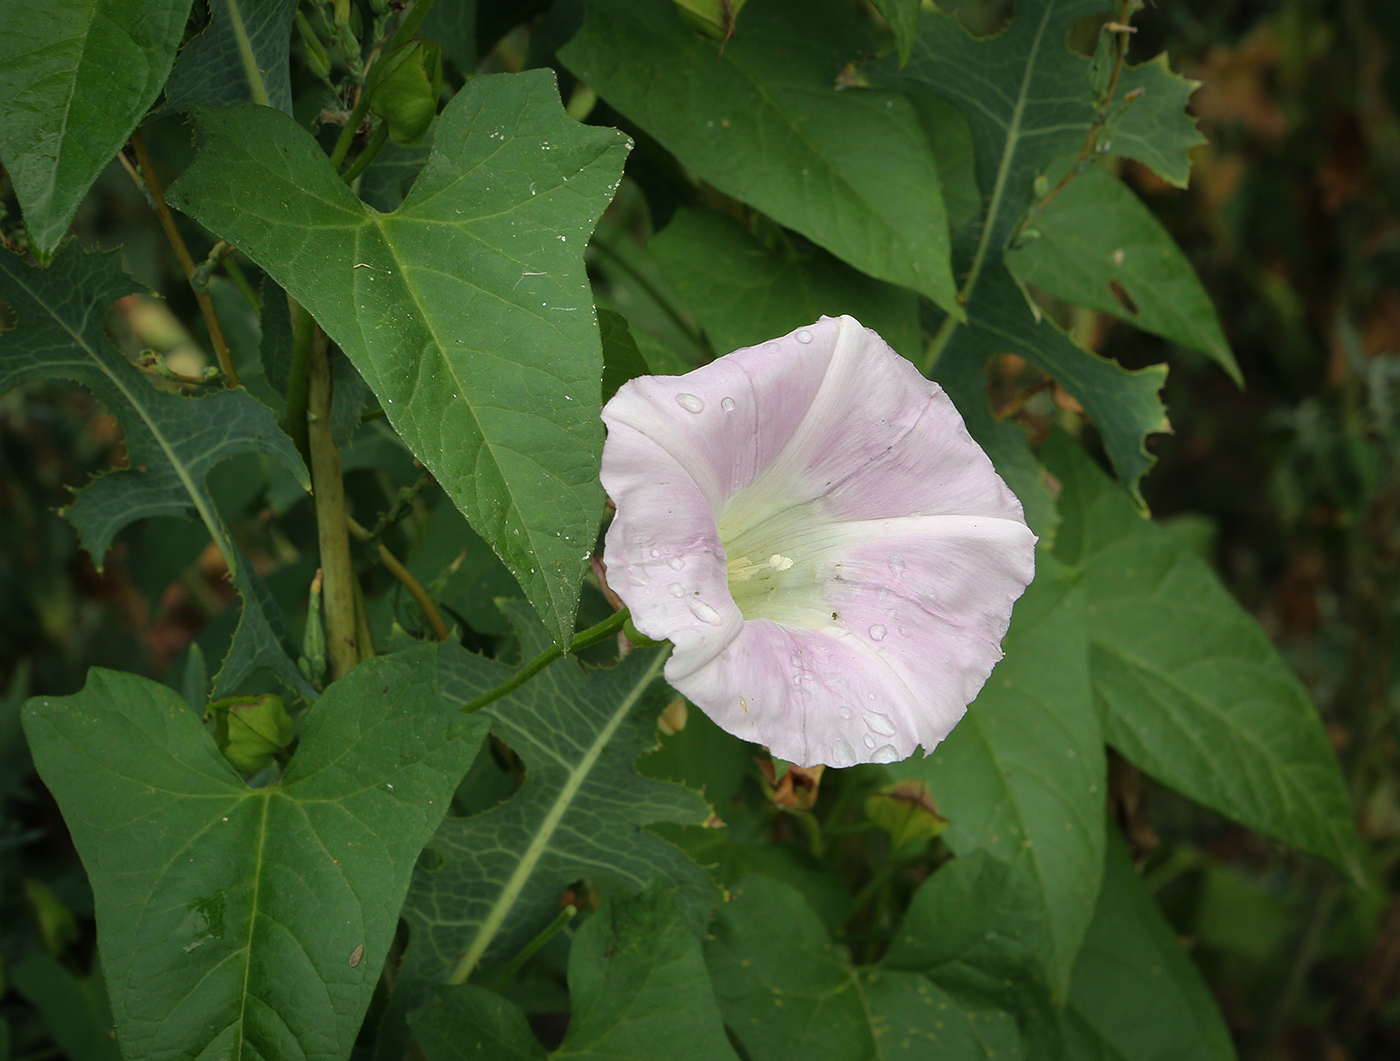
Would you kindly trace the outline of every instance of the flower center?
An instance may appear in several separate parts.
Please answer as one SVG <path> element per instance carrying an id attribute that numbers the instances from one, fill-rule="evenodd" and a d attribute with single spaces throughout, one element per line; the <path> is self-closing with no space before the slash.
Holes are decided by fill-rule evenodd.
<path id="1" fill-rule="evenodd" d="M 729 591 L 745 620 L 767 619 L 790 625 L 819 629 L 831 625 L 831 610 L 823 598 L 822 580 L 811 557 L 813 550 L 799 547 L 820 521 L 820 515 L 809 505 L 785 503 L 774 498 L 771 492 L 745 491 L 733 496 L 718 520 L 721 543 L 726 553 Z"/>

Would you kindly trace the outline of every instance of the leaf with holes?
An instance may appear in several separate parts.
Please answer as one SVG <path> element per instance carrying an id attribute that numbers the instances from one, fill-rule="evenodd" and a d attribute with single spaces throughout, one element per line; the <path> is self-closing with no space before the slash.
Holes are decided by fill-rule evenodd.
<path id="1" fill-rule="evenodd" d="M 279 428 L 269 410 L 243 390 L 223 391 L 197 399 L 160 390 L 112 346 L 102 330 L 103 315 L 116 299 L 144 290 L 120 266 L 120 254 L 86 254 L 71 246 L 58 255 L 48 269 L 32 269 L 17 256 L 0 249 L 0 305 L 9 304 L 14 327 L 0 333 L 0 393 L 32 379 L 69 378 L 89 388 L 123 426 L 129 467 L 101 476 L 77 492 L 76 500 L 64 510 L 99 570 L 113 537 L 131 522 L 148 517 L 197 514 L 212 535 L 243 598 L 244 610 L 216 695 L 227 693 L 256 667 L 267 667 L 293 690 L 315 697 L 288 653 L 279 609 L 224 528 L 205 483 L 208 475 L 221 461 L 239 454 L 260 453 L 281 463 L 308 489 L 307 471 L 289 438 Z"/>
<path id="2" fill-rule="evenodd" d="M 525 781 L 506 803 L 473 817 L 447 819 L 428 847 L 403 912 L 411 936 L 377 1052 L 381 1058 L 398 1057 L 405 1014 L 426 1001 L 435 983 L 462 979 L 475 968 L 504 962 L 556 916 L 564 889 L 581 878 L 611 890 L 638 891 L 655 877 L 677 884 L 677 901 L 692 923 L 702 924 L 715 895 L 707 877 L 680 850 L 640 828 L 654 822 L 701 825 L 711 813 L 701 796 L 677 785 L 643 778 L 632 768 L 637 756 L 655 744 L 655 720 L 669 693 L 660 679 L 664 650 L 636 649 L 614 668 L 588 671 L 572 658 L 557 661 L 524 686 L 488 707 L 493 733 L 523 760 Z M 512 673 L 506 666 L 456 649 L 444 651 L 442 685 L 446 696 L 463 703 L 503 683 Z M 544 632 L 522 602 L 501 603 L 520 635 L 523 657 L 529 661 L 548 646 Z"/>
<path id="3" fill-rule="evenodd" d="M 960 317 L 949 260 L 948 227 L 935 159 L 908 102 L 890 93 L 837 89 L 835 81 L 844 64 L 873 43 L 867 28 L 844 4 L 830 0 L 771 0 L 745 9 L 734 36 L 721 44 L 688 29 L 669 0 L 589 0 L 582 30 L 559 54 L 564 63 L 610 103 L 662 143 L 699 176 L 727 194 L 748 203 L 875 278 L 912 288 Z"/>
<path id="4" fill-rule="evenodd" d="M 1093 687 L 1108 742 L 1142 770 L 1185 795 L 1259 832 L 1330 860 L 1360 880 L 1360 852 L 1347 787 L 1323 725 L 1304 688 L 1257 623 L 1233 599 L 1204 561 L 1177 537 L 1145 520 L 1076 444 L 1057 436 L 1041 453 L 1063 486 L 1060 503 L 1064 518 L 1056 553 L 1082 568 L 1081 584 L 1087 601 Z"/>
<path id="5" fill-rule="evenodd" d="M 1037 577 L 1018 604 L 1004 645 L 1005 655 L 955 731 L 927 757 L 888 767 L 895 775 L 925 778 L 940 812 L 951 821 L 941 838 L 959 855 L 983 849 L 1033 880 L 1037 919 L 1045 926 L 1035 957 L 1056 999 L 1064 999 L 1075 957 L 1092 917 L 1103 859 L 1104 829 L 1102 810 L 1106 771 L 1102 738 L 1091 700 L 1083 599 L 1070 572 L 1043 551 L 1037 558 Z"/>
<path id="6" fill-rule="evenodd" d="M 312 137 L 285 114 L 256 106 L 195 110 L 205 144 L 193 165 L 170 190 L 171 201 L 255 260 L 325 328 L 378 396 L 390 422 L 515 575 L 554 639 L 566 645 L 572 634 L 579 588 L 605 503 L 597 477 L 603 433 L 600 412 L 601 351 L 582 254 L 593 227 L 619 181 L 627 141 L 620 133 L 580 125 L 563 113 L 552 71 L 476 77 L 454 96 L 437 121 L 432 155 L 405 202 L 389 215 L 368 208 L 343 184 Z"/>
<path id="7" fill-rule="evenodd" d="M 192 0 L 89 0 L 85 3 L 38 4 L 27 0 L 0 0 L 0 159 L 11 177 L 35 254 L 44 261 L 64 237 L 80 203 L 99 174 L 110 163 L 157 96 L 172 67 Z"/>
<path id="8" fill-rule="evenodd" d="M 56 797 L 93 885 L 103 966 L 124 1055 L 155 1060 L 197 1057 L 348 1058 L 393 937 L 414 860 L 440 820 L 484 735 L 484 722 L 464 716 L 438 694 L 436 649 L 430 646 L 368 661 L 331 686 L 305 720 L 299 746 L 281 780 L 252 790 L 221 755 L 204 725 L 173 690 L 131 674 L 93 669 L 82 692 L 65 698 L 31 698 L 24 710 L 25 731 L 40 775 Z"/>
<path id="9" fill-rule="evenodd" d="M 1112 315 L 1186 347 L 1208 354 L 1239 383 L 1241 373 L 1219 324 L 1213 304 L 1186 257 L 1152 213 L 1125 184 L 1108 172 L 1095 168 L 1078 175 L 1035 217 L 1032 234 L 1007 254 L 1007 265 L 1018 279 L 1054 297 Z"/>
<path id="10" fill-rule="evenodd" d="M 967 325 L 950 318 L 939 328 L 930 352 L 934 360 L 946 352 L 960 362 L 959 375 L 970 379 L 975 363 L 998 353 L 1015 353 L 1050 374 L 1075 397 L 1100 429 L 1116 472 L 1136 495 L 1139 480 L 1153 462 L 1145 447 L 1146 435 L 1167 428 L 1166 413 L 1156 394 L 1166 374 L 1161 367 L 1129 372 L 1083 348 L 1051 326 L 1042 324 L 1003 262 L 1001 254 L 1036 201 L 1036 183 L 1060 157 L 1077 154 L 1093 126 L 1096 106 L 1088 75 L 1089 60 L 1068 50 L 1065 37 L 1077 21 L 1114 10 L 1106 0 L 1028 0 L 1019 4 L 1007 28 L 991 38 L 972 38 L 953 17 L 925 10 L 910 62 L 901 69 L 888 59 L 872 64 L 863 74 L 872 84 L 945 99 L 958 107 L 972 132 L 978 184 L 985 203 L 984 215 L 955 256 L 964 281 L 960 294 L 966 305 Z M 1189 164 L 1184 151 L 1200 139 L 1183 106 L 1193 84 L 1171 75 L 1162 62 L 1126 70 L 1111 110 L 1115 125 L 1100 138 L 1116 151 L 1162 168 L 1167 179 L 1176 179 Z M 1013 464 L 1029 472 L 1028 460 L 1018 453 Z M 1019 449 L 1003 432 L 999 441 Z M 1126 105 L 1127 92 L 1142 91 Z"/>

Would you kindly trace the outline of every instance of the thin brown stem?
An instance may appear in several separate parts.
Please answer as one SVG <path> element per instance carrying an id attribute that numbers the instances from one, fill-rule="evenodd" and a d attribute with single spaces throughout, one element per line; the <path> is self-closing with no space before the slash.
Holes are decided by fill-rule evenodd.
<path id="1" fill-rule="evenodd" d="M 398 579 L 422 610 L 436 640 L 445 641 L 449 639 L 450 633 L 437 607 L 421 584 L 402 562 L 396 558 L 382 541 L 376 543 L 378 555 L 381 563 Z M 347 524 L 351 533 L 359 542 L 366 543 L 372 542 L 373 534 L 350 517 Z"/>
<path id="2" fill-rule="evenodd" d="M 206 323 L 219 365 L 227 386 L 234 388 L 240 385 L 224 335 L 212 302 L 207 292 L 200 290 L 192 284 L 196 267 L 185 244 L 165 199 L 150 157 L 139 130 L 133 130 L 130 141 L 136 153 L 145 185 L 151 197 L 163 229 L 189 281 Z"/>

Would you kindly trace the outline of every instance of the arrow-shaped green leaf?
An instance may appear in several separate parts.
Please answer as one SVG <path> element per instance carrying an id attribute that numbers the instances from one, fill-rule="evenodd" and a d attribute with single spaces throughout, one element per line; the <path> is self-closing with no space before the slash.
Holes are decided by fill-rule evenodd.
<path id="1" fill-rule="evenodd" d="M 390 215 L 365 206 L 345 187 L 310 134 L 281 112 L 252 106 L 196 110 L 205 148 L 169 194 L 182 209 L 247 253 L 310 311 L 353 362 L 378 397 L 394 427 L 515 575 L 556 641 L 569 642 L 580 583 L 602 514 L 603 496 L 597 477 L 603 433 L 600 411 L 601 352 L 582 255 L 593 226 L 619 181 L 627 141 L 620 133 L 580 125 L 564 114 L 550 70 L 474 78 L 456 95 L 437 121 L 432 155 L 406 201 Z"/>
<path id="2" fill-rule="evenodd" d="M 252 790 L 225 760 L 199 719 L 174 691 L 132 674 L 93 669 L 82 692 L 70 697 L 30 699 L 24 711 L 25 731 L 41 776 L 57 799 L 94 888 L 102 959 L 124 1055 L 161 1061 L 196 1057 L 324 1061 L 348 1056 L 396 929 L 398 912 L 418 850 L 433 832 L 484 735 L 485 725 L 444 703 L 438 692 L 436 650 L 430 647 L 369 661 L 329 688 L 306 720 L 299 747 L 281 781 Z"/>

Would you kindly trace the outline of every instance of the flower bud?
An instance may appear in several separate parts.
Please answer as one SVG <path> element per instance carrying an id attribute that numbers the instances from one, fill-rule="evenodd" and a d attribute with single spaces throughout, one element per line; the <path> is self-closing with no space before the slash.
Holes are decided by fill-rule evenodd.
<path id="1" fill-rule="evenodd" d="M 241 774 L 254 774 L 264 769 L 275 759 L 283 757 L 294 739 L 294 728 L 279 696 L 267 695 L 231 697 L 210 704 L 205 715 L 214 721 L 216 743 L 223 754 Z"/>
<path id="2" fill-rule="evenodd" d="M 681 17 L 691 28 L 715 40 L 726 40 L 733 33 L 735 21 L 746 0 L 673 0 Z"/>
<path id="3" fill-rule="evenodd" d="M 435 41 L 415 40 L 387 51 L 369 71 L 367 89 L 372 93 L 370 109 L 388 125 L 389 134 L 395 143 L 405 146 L 415 143 L 424 135 L 435 116 L 441 90 L 442 72 L 441 48 Z"/>

